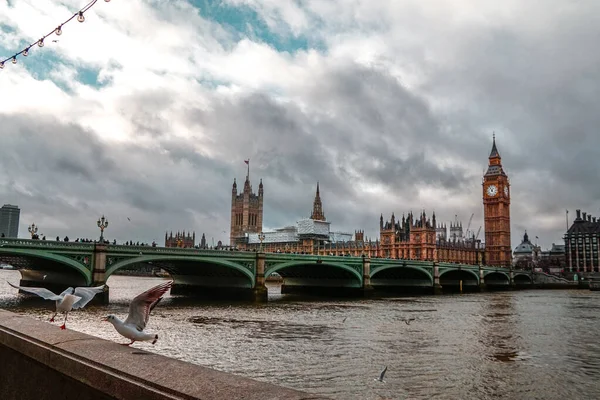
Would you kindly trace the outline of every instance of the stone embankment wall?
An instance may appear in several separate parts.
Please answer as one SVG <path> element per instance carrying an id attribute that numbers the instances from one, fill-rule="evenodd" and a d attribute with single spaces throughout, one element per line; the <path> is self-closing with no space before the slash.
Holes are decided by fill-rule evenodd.
<path id="1" fill-rule="evenodd" d="M 536 288 L 547 289 L 576 289 L 580 287 L 579 282 L 570 281 L 561 277 L 539 272 L 534 272 L 533 277 L 534 285 Z"/>
<path id="2" fill-rule="evenodd" d="M 192 400 L 196 399 L 209 400 L 276 400 L 327 399 L 322 397 L 253 380 L 195 365 L 115 343 L 71 330 L 61 331 L 57 326 L 5 311 L 0 309 L 0 400 L 53 400 L 57 399 L 90 400 L 120 399 L 125 400 Z"/>

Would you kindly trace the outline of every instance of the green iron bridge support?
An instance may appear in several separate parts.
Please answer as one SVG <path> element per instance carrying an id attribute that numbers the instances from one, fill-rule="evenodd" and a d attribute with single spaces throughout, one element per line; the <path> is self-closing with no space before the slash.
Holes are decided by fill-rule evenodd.
<path id="1" fill-rule="evenodd" d="M 267 301 L 266 279 L 275 273 L 283 278 L 282 293 L 315 293 L 331 295 L 365 296 L 377 291 L 420 291 L 428 293 L 439 293 L 443 290 L 461 289 L 467 291 L 527 287 L 532 285 L 532 277 L 530 272 L 497 267 L 398 259 L 270 253 L 240 252 L 213 250 L 111 245 L 95 243 L 80 243 L 1 238 L 0 243 L 0 263 L 11 264 L 21 272 L 21 286 L 37 286 L 60 292 L 69 286 L 94 286 L 104 284 L 113 273 L 122 269 L 136 269 L 142 266 L 159 268 L 169 273 L 175 282 L 170 293 L 214 297 L 238 298 L 259 301 Z M 105 296 L 97 296 L 100 302 L 108 303 L 110 289 L 106 287 Z"/>

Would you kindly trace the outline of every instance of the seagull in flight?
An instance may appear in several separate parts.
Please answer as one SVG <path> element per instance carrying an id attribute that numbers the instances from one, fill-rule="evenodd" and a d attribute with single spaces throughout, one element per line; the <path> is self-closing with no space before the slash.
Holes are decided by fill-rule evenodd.
<path id="1" fill-rule="evenodd" d="M 381 373 L 379 377 L 374 379 L 375 380 L 380 382 L 384 382 L 384 376 L 387 370 L 387 366 L 385 366 Z"/>
<path id="2" fill-rule="evenodd" d="M 162 296 L 171 288 L 173 281 L 169 281 L 156 286 L 140 294 L 134 298 L 130 304 L 128 317 L 123 321 L 113 315 L 107 315 L 103 320 L 111 323 L 119 334 L 131 340 L 131 343 L 122 343 L 122 345 L 130 346 L 136 341 L 151 341 L 154 345 L 158 339 L 158 334 L 143 333 L 149 319 L 150 313 L 155 306 L 162 300 Z"/>
<path id="3" fill-rule="evenodd" d="M 60 312 L 64 313 L 65 317 L 63 323 L 60 327 L 62 330 L 66 329 L 66 323 L 69 311 L 82 308 L 90 302 L 96 294 L 104 292 L 104 285 L 96 287 L 70 287 L 58 295 L 49 290 L 44 288 L 16 286 L 8 282 L 10 286 L 41 297 L 47 300 L 56 300 L 56 310 L 49 322 L 54 322 L 55 316 Z"/>

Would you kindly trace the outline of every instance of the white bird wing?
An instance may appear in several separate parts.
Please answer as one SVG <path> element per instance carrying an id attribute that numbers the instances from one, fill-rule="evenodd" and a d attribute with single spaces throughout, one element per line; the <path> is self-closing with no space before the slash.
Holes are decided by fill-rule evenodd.
<path id="1" fill-rule="evenodd" d="M 140 294 L 134 298 L 130 304 L 128 316 L 124 323 L 134 325 L 140 332 L 143 331 L 148 321 L 151 310 L 153 309 L 165 293 L 170 289 L 173 282 L 169 281 L 156 286 Z"/>
<path id="2" fill-rule="evenodd" d="M 79 287 L 75 288 L 73 295 L 80 297 L 80 298 L 77 302 L 73 304 L 73 309 L 77 309 L 82 308 L 86 305 L 93 299 L 95 295 L 104 291 L 104 285 L 95 287 Z"/>
<path id="3" fill-rule="evenodd" d="M 73 294 L 74 289 L 73 287 L 69 287 L 63 291 L 59 296 L 64 298 L 67 294 Z"/>
<path id="4" fill-rule="evenodd" d="M 14 285 L 9 282 L 8 282 L 10 286 L 32 294 L 34 294 L 43 298 L 47 300 L 60 300 L 62 299 L 62 295 L 57 295 L 49 290 L 44 288 L 30 287 L 23 287 Z"/>

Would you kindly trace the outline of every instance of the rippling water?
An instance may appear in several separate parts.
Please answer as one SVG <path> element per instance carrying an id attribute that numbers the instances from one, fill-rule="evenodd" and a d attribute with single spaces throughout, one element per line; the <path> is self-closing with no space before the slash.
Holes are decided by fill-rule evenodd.
<path id="1" fill-rule="evenodd" d="M 175 358 L 267 382 L 329 396 L 334 399 L 528 399 L 559 400 L 600 398 L 600 292 L 578 291 L 522 291 L 461 295 L 427 296 L 366 300 L 313 300 L 282 297 L 276 287 L 270 287 L 270 303 L 262 305 L 196 302 L 188 298 L 167 296 L 153 312 L 147 330 L 159 333 L 157 345 L 137 342 L 134 346 Z M 129 301 L 138 293 L 159 283 L 159 278 L 113 276 L 109 280 L 111 305 L 91 307 L 69 314 L 68 328 L 118 342 L 126 343 L 102 317 L 110 313 L 125 318 Z M 47 322 L 54 306 L 52 302 L 19 296 L 4 280 L 18 285 L 20 276 L 17 271 L 0 271 L 0 307 Z M 373 381 L 386 364 L 388 368 L 384 383 Z M 417 318 L 408 325 L 402 320 L 407 317 Z"/>

